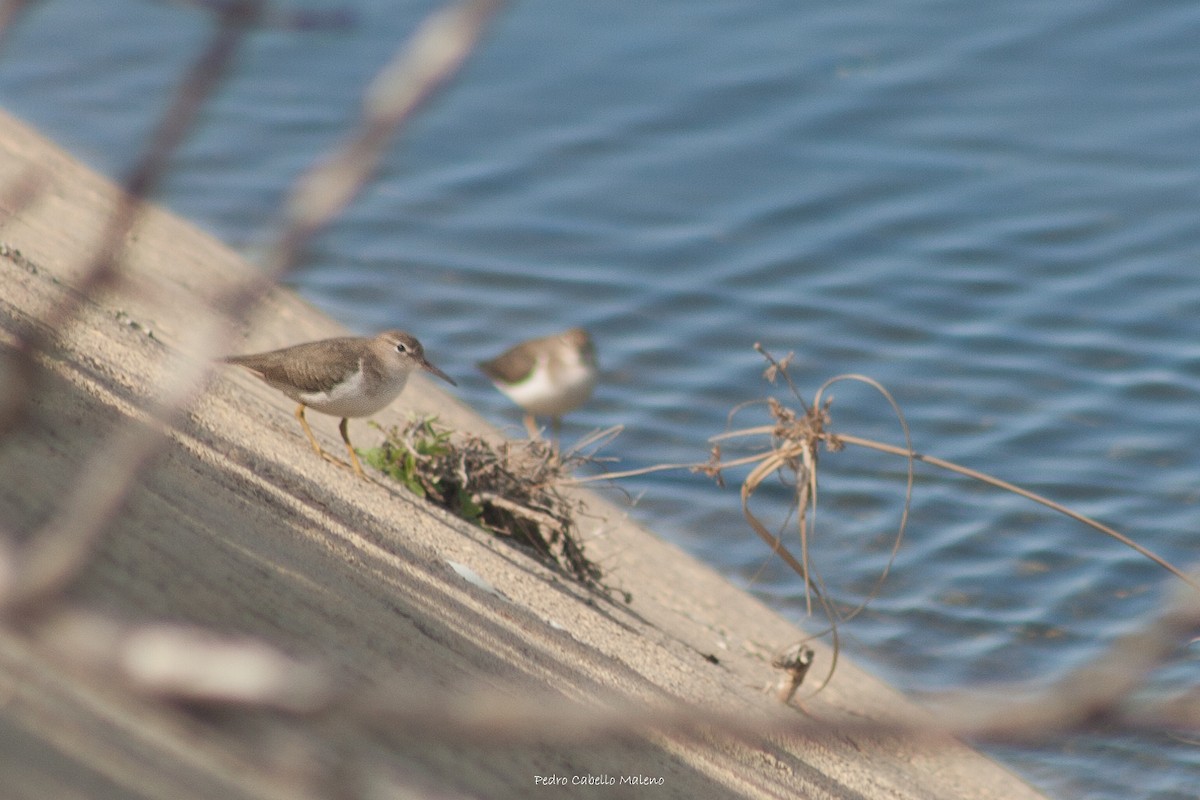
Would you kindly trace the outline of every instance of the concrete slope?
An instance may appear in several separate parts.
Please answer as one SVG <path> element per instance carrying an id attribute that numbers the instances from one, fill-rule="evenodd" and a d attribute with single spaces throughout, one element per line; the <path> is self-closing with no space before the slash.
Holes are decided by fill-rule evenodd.
<path id="1" fill-rule="evenodd" d="M 110 525 L 63 605 L 131 622 L 176 621 L 258 638 L 298 659 L 322 663 L 349 699 L 317 714 L 299 715 L 270 710 L 189 708 L 155 699 L 64 653 L 45 625 L 0 625 L 0 773 L 6 798 L 561 797 L 939 799 L 1040 797 L 1016 777 L 957 741 L 916 744 L 864 735 L 809 738 L 724 736 L 712 731 L 634 733 L 579 739 L 524 724 L 449 732 L 437 708 L 461 715 L 533 693 L 539 712 L 554 712 L 554 700 L 632 704 L 645 709 L 674 699 L 721 712 L 775 714 L 782 710 L 764 686 L 776 680 L 770 654 L 803 636 L 798 629 L 685 554 L 627 521 L 620 509 L 591 494 L 583 537 L 611 583 L 632 593 L 632 603 L 590 595 L 525 553 L 381 480 L 367 482 L 313 455 L 292 416 L 293 403 L 239 370 L 222 367 Z M 211 301 L 253 268 L 217 241 L 162 210 L 150 209 L 128 238 L 123 286 L 84 301 L 83 313 L 62 333 L 62 349 L 49 358 L 27 422 L 0 442 L 0 527 L 23 537 L 47 520 L 79 485 L 82 466 L 158 396 Z M 0 343 L 70 293 L 117 195 L 113 187 L 17 121 L 0 115 Z M 238 337 L 237 350 L 264 349 L 340 333 L 336 325 L 287 291 L 277 291 Z M 912 713 L 906 699 L 843 660 L 829 690 L 806 705 L 811 713 L 863 720 Z M 419 377 L 400 400 L 376 418 L 384 426 L 402 420 L 408 410 L 435 411 L 450 426 L 484 432 L 489 426 L 440 388 Z M 396 718 L 371 713 L 373 692 L 410 693 L 409 712 Z M 335 420 L 312 413 L 313 427 L 329 452 L 341 452 Z M 432 345 L 428 355 L 452 376 L 473 368 Z M 464 579 L 451 563 L 467 566 L 497 590 L 494 594 Z M 360 447 L 379 439 L 363 421 L 350 423 Z M 6 189 L 32 174 L 37 190 L 25 199 Z M 421 320 L 397 319 L 394 324 L 421 333 Z"/>

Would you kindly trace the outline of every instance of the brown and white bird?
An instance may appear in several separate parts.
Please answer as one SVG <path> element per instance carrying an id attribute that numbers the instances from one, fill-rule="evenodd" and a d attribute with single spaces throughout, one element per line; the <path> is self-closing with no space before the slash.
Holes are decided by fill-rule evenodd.
<path id="1" fill-rule="evenodd" d="M 245 367 L 265 382 L 298 403 L 295 414 L 313 448 L 319 455 L 327 456 L 317 442 L 305 417 L 305 409 L 310 408 L 322 413 L 341 418 L 339 429 L 355 472 L 366 477 L 351 442 L 347 428 L 349 418 L 370 416 L 382 410 L 401 394 L 413 369 L 423 369 L 454 385 L 455 381 L 427 360 L 420 342 L 408 332 L 389 329 L 372 338 L 356 337 L 339 337 L 310 342 L 267 352 L 225 357 L 221 361 Z"/>
<path id="2" fill-rule="evenodd" d="M 561 417 L 586 402 L 593 392 L 599 373 L 594 345 L 588 332 L 581 328 L 573 328 L 561 333 L 520 343 L 493 359 L 478 363 L 479 367 L 492 381 L 498 389 L 525 410 L 525 425 L 532 438 L 537 438 L 536 416 L 551 416 L 554 437 L 557 441 Z"/>

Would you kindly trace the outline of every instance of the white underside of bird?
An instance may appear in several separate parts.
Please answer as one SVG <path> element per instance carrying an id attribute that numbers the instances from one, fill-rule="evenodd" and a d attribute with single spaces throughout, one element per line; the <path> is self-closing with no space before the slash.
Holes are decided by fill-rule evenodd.
<path id="1" fill-rule="evenodd" d="M 550 365 L 547 358 L 539 358 L 537 365 L 524 380 L 510 384 L 497 383 L 497 387 L 515 403 L 531 414 L 556 417 L 561 416 L 587 401 L 595 387 L 597 376 L 593 367 L 573 353 L 570 359 Z"/>
<path id="2" fill-rule="evenodd" d="M 408 372 L 386 374 L 383 384 L 373 386 L 371 391 L 365 391 L 365 377 L 360 363 L 360 369 L 329 391 L 314 392 L 290 391 L 281 386 L 277 386 L 298 402 L 316 411 L 338 417 L 362 417 L 374 415 L 394 401 L 403 392 L 409 376 Z"/>

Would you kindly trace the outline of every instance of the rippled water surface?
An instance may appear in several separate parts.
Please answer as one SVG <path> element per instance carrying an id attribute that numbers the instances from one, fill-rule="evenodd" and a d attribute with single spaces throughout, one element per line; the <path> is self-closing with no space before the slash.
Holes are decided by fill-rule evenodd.
<path id="1" fill-rule="evenodd" d="M 394 145 L 375 184 L 319 242 L 294 283 L 305 296 L 358 332 L 398 325 L 417 331 L 436 362 L 460 380 L 462 396 L 498 423 L 516 426 L 520 416 L 470 366 L 518 340 L 581 324 L 593 330 L 607 374 L 592 403 L 568 419 L 567 438 L 620 422 L 626 430 L 608 450 L 626 467 L 701 460 L 733 407 L 769 393 L 753 343 L 796 356 L 791 374 L 807 400 L 827 377 L 860 372 L 887 386 L 905 412 L 917 449 L 997 474 L 1108 522 L 1181 566 L 1197 562 L 1200 355 L 1200 4 L 1153 2 L 728 2 L 699 0 L 645 4 L 519 2 L 509 8 L 459 80 Z M 907 536 L 881 596 L 845 630 L 847 648 L 875 672 L 912 693 L 1011 679 L 1048 683 L 1146 623 L 1167 587 L 1163 571 L 1104 537 L 1015 498 L 921 466 Z M 346 135 L 366 83 L 430 5 L 347 1 L 346 27 L 253 33 L 230 79 L 179 156 L 161 201 L 254 256 L 269 235 L 283 191 L 316 154 Z M 27 15 L 0 52 L 0 102 L 111 175 L 126 170 L 210 28 L 200 11 L 141 0 L 81 4 L 49 0 Z M 801 621 L 804 601 L 795 578 L 769 560 L 742 520 L 736 494 L 694 474 L 667 473 L 626 481 L 641 519 Z M 903 492 L 903 461 L 853 449 L 824 456 L 818 533 L 811 552 L 835 598 L 853 603 L 885 563 Z M 1056 798 L 1193 798 L 1200 783 L 1200 749 L 1162 737 L 1077 738 L 1047 750 L 997 749 L 992 752 Z M 836 428 L 901 443 L 889 406 L 861 384 L 833 387 Z M 1195 684 L 1199 654 L 1193 648 L 1157 677 L 1159 691 Z M 767 486 L 757 507 L 765 520 L 785 519 L 787 493 Z M 761 424 L 762 409 L 749 408 L 733 424 Z M 284 11 L 329 8 L 293 1 Z"/>

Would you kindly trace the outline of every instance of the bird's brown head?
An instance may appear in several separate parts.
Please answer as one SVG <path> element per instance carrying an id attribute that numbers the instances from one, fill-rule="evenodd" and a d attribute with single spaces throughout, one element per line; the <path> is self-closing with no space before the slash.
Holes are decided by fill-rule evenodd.
<path id="1" fill-rule="evenodd" d="M 456 382 L 426 358 L 423 347 L 417 338 L 411 334 L 400 330 L 388 330 L 378 335 L 375 340 L 387 351 L 389 356 L 396 356 L 409 362 L 412 366 L 420 368 L 438 377 L 452 385 L 457 386 Z"/>

